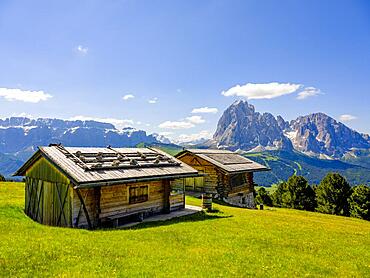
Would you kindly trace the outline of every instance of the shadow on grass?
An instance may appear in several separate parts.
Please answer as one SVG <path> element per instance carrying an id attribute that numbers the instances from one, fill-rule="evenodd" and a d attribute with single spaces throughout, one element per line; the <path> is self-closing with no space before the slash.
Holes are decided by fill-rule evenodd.
<path id="1" fill-rule="evenodd" d="M 122 229 L 140 229 L 154 227 L 166 226 L 179 223 L 192 222 L 202 221 L 206 221 L 220 219 L 234 217 L 231 215 L 219 215 L 220 211 L 217 215 L 215 214 L 210 214 L 203 211 L 201 211 L 194 214 L 186 216 L 183 216 L 167 220 L 161 221 L 149 222 L 145 223 L 141 223 L 137 225 L 132 227 L 124 228 Z"/>

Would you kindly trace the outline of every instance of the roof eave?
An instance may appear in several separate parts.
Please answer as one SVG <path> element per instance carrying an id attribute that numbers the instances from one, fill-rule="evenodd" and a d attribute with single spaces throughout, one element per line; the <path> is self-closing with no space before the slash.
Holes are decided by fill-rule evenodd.
<path id="1" fill-rule="evenodd" d="M 242 170 L 230 171 L 226 171 L 227 173 L 232 174 L 246 173 L 251 172 L 263 172 L 272 170 L 269 168 L 265 168 L 267 169 L 252 169 Z"/>
<path id="2" fill-rule="evenodd" d="M 79 183 L 79 184 L 74 187 L 77 188 L 86 188 L 103 186 L 107 186 L 126 183 L 131 183 L 140 182 L 151 181 L 169 179 L 183 178 L 194 177 L 203 176 L 203 175 L 196 173 L 190 173 L 186 174 L 178 174 L 162 176 L 143 177 L 123 179 L 112 180 L 92 181 Z"/>

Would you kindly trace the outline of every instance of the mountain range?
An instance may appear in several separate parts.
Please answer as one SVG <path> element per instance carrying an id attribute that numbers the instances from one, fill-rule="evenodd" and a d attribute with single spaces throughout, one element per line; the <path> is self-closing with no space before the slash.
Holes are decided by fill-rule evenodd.
<path id="1" fill-rule="evenodd" d="M 359 133 L 351 129 L 342 123 L 337 121 L 324 113 L 315 113 L 300 117 L 289 122 L 284 120 L 281 116 L 274 117 L 271 113 L 262 113 L 256 112 L 254 106 L 245 101 L 240 100 L 235 102 L 225 110 L 218 123 L 213 139 L 205 144 L 211 147 L 223 148 L 253 152 L 273 150 L 283 150 L 290 151 L 295 150 L 310 156 L 326 159 L 343 159 L 349 155 L 354 155 L 356 153 L 370 150 L 370 140 L 369 135 Z"/>
<path id="2" fill-rule="evenodd" d="M 74 121 L 44 118 L 32 119 L 25 117 L 11 117 L 4 119 L 0 119 L 0 171 L 3 175 L 8 176 L 29 157 L 34 153 L 38 146 L 46 146 L 52 143 L 61 143 L 66 146 L 89 146 L 104 147 L 110 145 L 116 147 L 133 147 L 140 143 L 151 144 L 161 142 L 156 139 L 156 134 L 152 135 L 148 135 L 145 131 L 131 128 L 117 129 L 113 124 L 94 121 L 82 121 L 78 120 Z"/>
<path id="3" fill-rule="evenodd" d="M 293 174 L 299 174 L 304 176 L 312 183 L 318 183 L 328 171 L 334 171 L 343 174 L 351 184 L 363 183 L 370 184 L 370 139 L 369 135 L 359 133 L 323 113 L 315 113 L 297 118 L 289 122 L 278 116 L 267 113 L 256 112 L 254 106 L 245 101 L 240 100 L 233 103 L 226 109 L 219 120 L 213 138 L 207 141 L 186 142 L 193 147 L 210 148 L 224 148 L 236 151 L 269 167 L 272 171 L 256 174 L 256 182 L 261 185 L 269 185 L 286 179 Z M 148 134 L 144 131 L 131 128 L 117 129 L 113 124 L 94 121 L 68 120 L 42 118 L 32 119 L 25 117 L 11 117 L 4 119 L 0 119 L 0 173 L 8 177 L 40 146 L 44 146 L 53 143 L 61 143 L 66 146 L 89 146 L 104 147 L 110 145 L 114 147 L 132 147 L 142 145 L 159 147 L 173 154 L 183 149 L 166 138 L 157 134 Z"/>

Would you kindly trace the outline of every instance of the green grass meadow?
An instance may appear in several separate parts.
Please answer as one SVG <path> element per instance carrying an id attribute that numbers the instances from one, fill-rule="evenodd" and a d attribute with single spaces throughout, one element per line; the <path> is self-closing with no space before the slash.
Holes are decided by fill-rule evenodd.
<path id="1" fill-rule="evenodd" d="M 0 183 L 0 275 L 6 277 L 69 276 L 148 277 L 158 276 L 163 277 L 213 277 L 217 276 L 238 277 L 256 276 L 261 277 L 297 277 L 305 276 L 370 277 L 370 222 L 356 219 L 295 210 L 270 208 L 262 211 L 236 208 L 219 205 L 213 206 L 220 211 L 216 213 L 205 213 L 165 222 L 145 224 L 128 230 L 100 230 L 92 231 L 76 229 L 49 227 L 36 223 L 24 215 L 24 187 L 22 183 Z M 187 197 L 188 204 L 199 205 L 200 200 Z"/>

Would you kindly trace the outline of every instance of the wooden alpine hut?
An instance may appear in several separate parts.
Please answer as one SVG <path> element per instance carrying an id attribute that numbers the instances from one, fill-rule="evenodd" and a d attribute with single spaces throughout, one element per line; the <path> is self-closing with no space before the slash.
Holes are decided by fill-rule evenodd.
<path id="1" fill-rule="evenodd" d="M 266 171 L 271 170 L 264 166 L 244 157 L 237 153 L 226 150 L 210 149 L 187 149 L 174 156 L 178 159 L 196 169 L 201 176 L 195 177 L 190 177 L 185 179 L 185 186 L 186 190 L 211 194 L 215 198 L 220 199 L 230 204 L 243 207 L 254 208 L 254 189 L 253 172 Z"/>
<path id="2" fill-rule="evenodd" d="M 185 208 L 184 178 L 198 176 L 197 171 L 179 160 L 157 149 L 145 148 L 98 148 L 64 147 L 60 144 L 56 144 L 41 148 L 13 175 L 18 176 L 25 176 L 25 213 L 37 222 L 53 226 L 78 227 L 91 229 L 102 226 L 117 226 L 132 221 L 142 220 L 143 218 L 154 214 L 165 213 Z"/>

